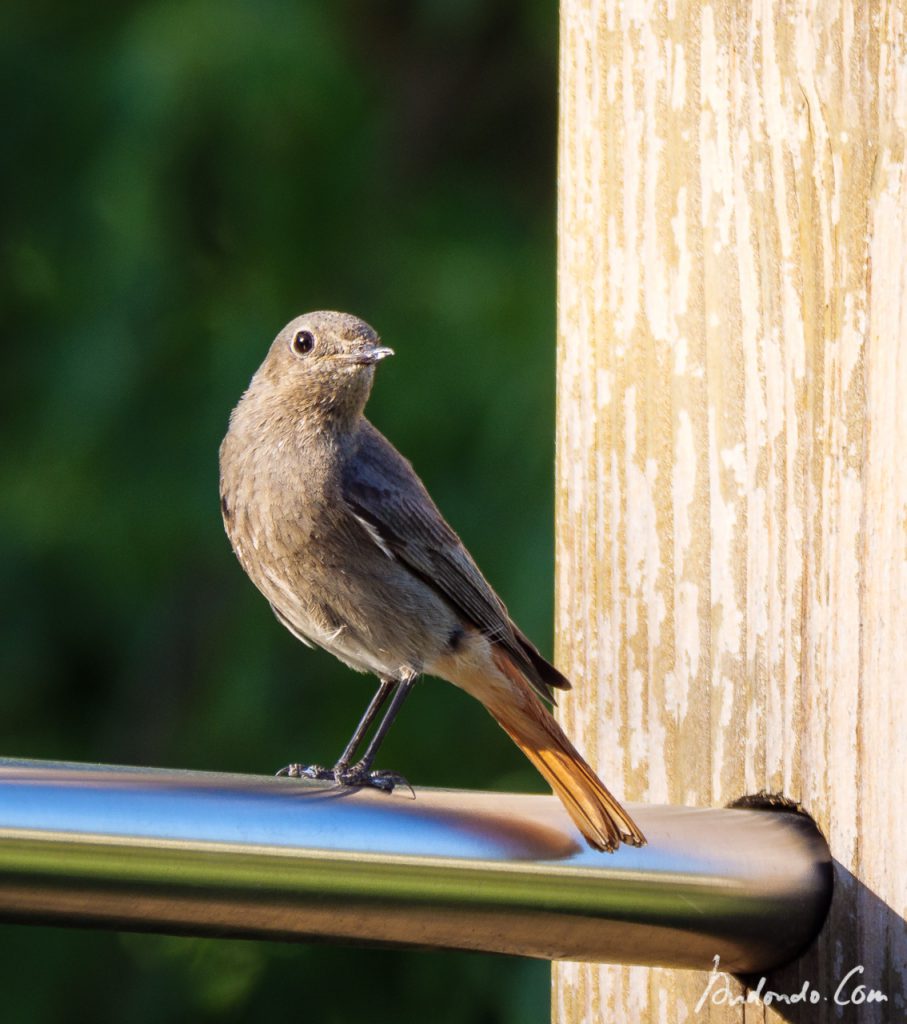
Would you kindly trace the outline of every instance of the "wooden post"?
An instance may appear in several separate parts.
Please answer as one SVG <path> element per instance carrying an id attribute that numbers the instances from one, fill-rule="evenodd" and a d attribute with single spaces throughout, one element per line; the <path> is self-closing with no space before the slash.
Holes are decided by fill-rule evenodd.
<path id="1" fill-rule="evenodd" d="M 793 995 L 808 984 L 806 1004 L 728 1005 L 747 990 L 740 982 L 693 972 L 564 964 L 554 967 L 554 1020 L 559 1024 L 604 1021 L 883 1021 L 907 1019 L 907 378 L 907 4 L 853 0 L 675 3 L 563 0 L 561 19 L 557 585 L 558 664 L 575 682 L 561 718 L 610 786 L 630 800 L 719 806 L 763 790 L 801 803 L 825 833 L 837 862 L 834 907 L 816 950 L 762 986 Z M 873 988 L 888 1000 L 858 1005 Z"/>

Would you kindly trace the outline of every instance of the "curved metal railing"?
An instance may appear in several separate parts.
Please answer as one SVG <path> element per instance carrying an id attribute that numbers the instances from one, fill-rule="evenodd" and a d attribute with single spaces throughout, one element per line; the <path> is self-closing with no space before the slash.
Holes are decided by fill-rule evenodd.
<path id="1" fill-rule="evenodd" d="M 832 872 L 829 850 L 810 819 L 786 812 L 646 806 L 630 807 L 650 844 L 607 855 L 588 849 L 554 797 L 421 789 L 390 794 L 338 789 L 330 784 L 274 778 L 0 759 L 0 918 L 11 921 L 285 939 L 319 938 L 492 951 L 546 958 L 633 963 L 709 969 L 716 954 L 727 971 L 761 972 L 790 960 L 818 933 L 830 902 Z"/>

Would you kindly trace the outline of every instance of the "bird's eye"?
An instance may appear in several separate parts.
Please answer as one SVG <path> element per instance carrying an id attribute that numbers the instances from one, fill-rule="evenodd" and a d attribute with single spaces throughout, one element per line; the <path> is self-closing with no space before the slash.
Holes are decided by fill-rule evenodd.
<path id="1" fill-rule="evenodd" d="M 311 331 L 305 330 L 300 330 L 295 335 L 292 342 L 292 350 L 299 355 L 305 355 L 313 350 L 315 343 L 315 338 Z"/>

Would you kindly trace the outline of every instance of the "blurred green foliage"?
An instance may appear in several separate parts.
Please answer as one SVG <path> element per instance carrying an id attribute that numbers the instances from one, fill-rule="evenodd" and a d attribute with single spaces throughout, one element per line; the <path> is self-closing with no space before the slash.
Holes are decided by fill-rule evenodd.
<path id="1" fill-rule="evenodd" d="M 307 308 L 343 308 L 368 319 L 399 354 L 380 368 L 369 416 L 409 457 L 525 630 L 550 652 L 554 348 L 554 201 L 556 5 L 540 1 L 427 0 L 395 3 L 268 0 L 156 0 L 78 3 L 33 0 L 0 8 L 0 69 L 6 98 L 2 165 L 5 225 L 0 245 L 5 370 L 0 419 L 0 554 L 3 703 L 1 752 L 8 755 L 266 773 L 291 760 L 332 762 L 371 694 L 373 682 L 298 644 L 276 621 L 235 562 L 222 531 L 217 501 L 217 449 L 231 409 L 282 323 Z M 549 1019 L 546 965 L 484 956 L 197 940 L 4 926 L 0 931 L 0 975 L 6 1021 L 258 1021 L 287 1015 L 322 1022 L 540 1022 Z M 542 783 L 481 708 L 452 687 L 430 680 L 418 689 L 386 745 L 381 762 L 423 785 L 543 790 Z"/>

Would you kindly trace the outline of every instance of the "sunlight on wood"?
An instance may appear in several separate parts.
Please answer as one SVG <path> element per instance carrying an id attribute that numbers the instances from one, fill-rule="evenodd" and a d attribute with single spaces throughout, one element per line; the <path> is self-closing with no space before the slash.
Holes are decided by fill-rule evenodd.
<path id="1" fill-rule="evenodd" d="M 907 800 L 907 190 L 903 149 L 907 116 L 907 29 L 903 4 L 878 2 L 624 5 L 593 0 L 563 0 L 561 18 L 557 592 L 558 665 L 575 683 L 574 697 L 563 701 L 560 716 L 608 785 L 625 799 L 716 806 L 765 790 L 801 802 L 827 836 L 840 868 L 835 905 L 817 950 L 771 981 L 776 991 L 798 992 L 805 980 L 829 999 L 802 1012 L 815 1022 L 837 1019 L 831 994 L 850 967 L 864 966 L 863 981 L 888 995 L 889 1004 L 862 1008 L 861 1021 L 907 1012 L 907 837 L 895 811 Z M 615 1020 L 798 1020 L 792 1008 L 696 1006 L 709 977 L 705 973 L 570 965 L 554 967 L 554 1020 L 561 1024 Z"/>

